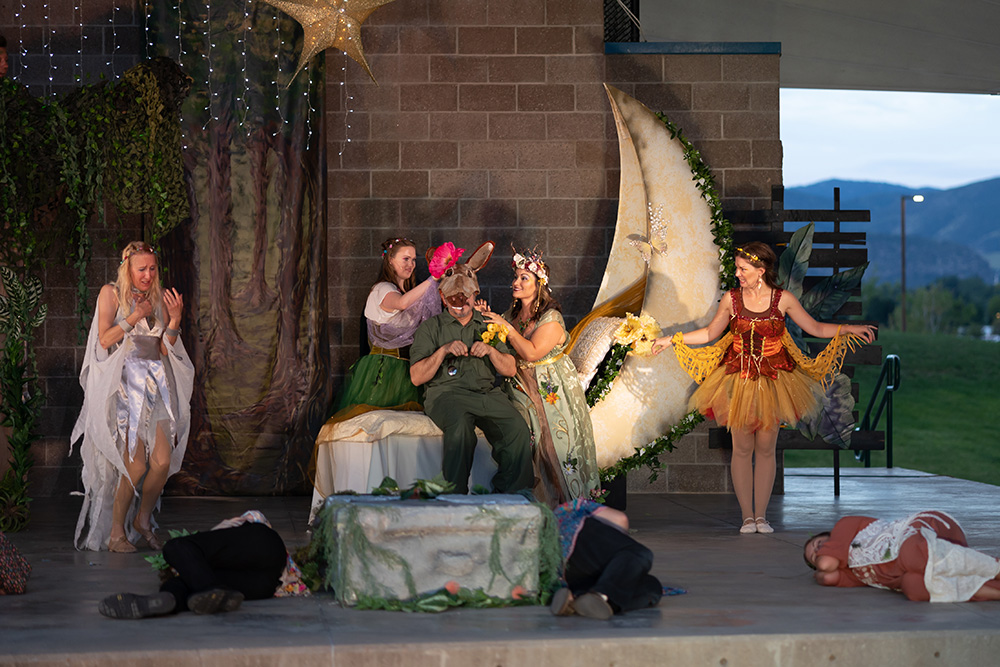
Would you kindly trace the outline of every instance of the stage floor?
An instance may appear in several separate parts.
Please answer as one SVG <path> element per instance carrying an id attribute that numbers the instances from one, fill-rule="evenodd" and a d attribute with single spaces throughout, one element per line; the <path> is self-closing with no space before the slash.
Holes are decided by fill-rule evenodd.
<path id="1" fill-rule="evenodd" d="M 630 494 L 627 504 L 636 537 L 655 551 L 654 573 L 667 585 L 686 589 L 688 594 L 664 598 L 658 608 L 632 613 L 603 622 L 575 617 L 555 618 L 543 606 L 486 610 L 454 609 L 438 615 L 361 611 L 341 608 L 330 595 L 248 602 L 237 612 L 203 617 L 188 613 L 139 621 L 115 621 L 98 615 L 97 601 L 113 591 L 154 592 L 157 579 L 142 557 L 150 551 L 130 555 L 74 551 L 71 539 L 81 498 L 36 499 L 30 530 L 9 536 L 34 567 L 26 595 L 0 597 L 0 665 L 206 665 L 372 666 L 377 665 L 695 665 L 994 665 L 1000 652 L 1000 603 L 929 604 L 908 602 L 902 595 L 874 589 L 834 589 L 817 586 L 802 559 L 801 546 L 810 534 L 830 527 L 840 515 L 861 514 L 894 518 L 925 508 L 953 512 L 967 531 L 970 545 L 1000 557 L 1000 487 L 899 469 L 843 470 L 841 497 L 833 497 L 830 469 L 788 469 L 784 496 L 773 498 L 770 519 L 777 532 L 771 535 L 738 535 L 739 514 L 734 496 L 722 495 Z M 309 497 L 287 498 L 164 498 L 161 519 L 164 528 L 208 529 L 219 520 L 253 508 L 263 510 L 291 547 L 305 544 Z"/>

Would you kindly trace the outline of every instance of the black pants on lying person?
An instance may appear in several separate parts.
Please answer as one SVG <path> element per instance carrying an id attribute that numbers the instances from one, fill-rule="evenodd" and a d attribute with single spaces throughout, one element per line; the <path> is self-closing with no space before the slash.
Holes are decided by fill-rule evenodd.
<path id="1" fill-rule="evenodd" d="M 263 523 L 245 523 L 236 527 L 213 530 L 175 538 L 168 541 L 163 548 L 164 559 L 178 574 L 163 583 L 158 594 L 150 595 L 122 593 L 106 597 L 98 608 L 103 615 L 115 618 L 140 618 L 187 610 L 202 614 L 236 610 L 243 600 L 267 599 L 274 596 L 287 561 L 287 551 L 279 534 Z"/>
<path id="2" fill-rule="evenodd" d="M 653 563 L 653 554 L 649 549 L 616 527 L 594 517 L 588 517 L 584 522 L 565 568 L 565 580 L 570 591 L 578 597 L 589 592 L 603 594 L 615 614 L 656 606 L 661 599 L 663 590 L 660 581 L 649 573 Z"/>
<path id="3" fill-rule="evenodd" d="M 609 619 L 612 615 L 658 605 L 663 592 L 660 582 L 649 573 L 653 563 L 653 553 L 627 533 L 629 525 L 627 516 L 621 512 L 586 499 L 579 498 L 558 506 L 553 511 L 558 527 L 563 560 L 562 569 L 565 586 L 554 593 L 549 610 L 557 616 L 577 615 L 598 619 Z"/>

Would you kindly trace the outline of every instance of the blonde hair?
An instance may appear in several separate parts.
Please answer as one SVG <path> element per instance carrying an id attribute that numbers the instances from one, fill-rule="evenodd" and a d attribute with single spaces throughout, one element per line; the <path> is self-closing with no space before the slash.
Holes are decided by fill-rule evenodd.
<path id="1" fill-rule="evenodd" d="M 121 254 L 121 262 L 118 268 L 117 278 L 115 283 L 119 306 L 123 314 L 127 316 L 132 310 L 132 291 L 133 287 L 130 270 L 131 258 L 136 255 L 152 255 L 156 258 L 156 253 L 151 246 L 141 241 L 132 241 L 124 248 Z M 162 301 L 162 287 L 157 272 L 157 277 L 146 294 L 154 308 L 151 317 L 154 322 L 160 313 Z M 157 269 L 159 269 L 158 258 L 157 259 Z"/>

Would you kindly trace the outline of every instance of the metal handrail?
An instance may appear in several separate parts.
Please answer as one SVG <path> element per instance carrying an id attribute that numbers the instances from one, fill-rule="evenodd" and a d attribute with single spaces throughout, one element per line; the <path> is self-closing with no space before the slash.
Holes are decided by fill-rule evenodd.
<path id="1" fill-rule="evenodd" d="M 893 353 L 885 357 L 879 377 L 859 426 L 856 430 L 873 430 L 878 425 L 884 410 L 886 417 L 886 434 L 885 447 L 887 468 L 893 468 L 892 452 L 893 440 L 893 395 L 900 385 L 900 358 Z M 866 467 L 870 467 L 870 450 L 856 452 L 855 456 L 857 460 L 864 461 Z M 878 405 L 873 418 L 872 413 L 877 401 Z"/>

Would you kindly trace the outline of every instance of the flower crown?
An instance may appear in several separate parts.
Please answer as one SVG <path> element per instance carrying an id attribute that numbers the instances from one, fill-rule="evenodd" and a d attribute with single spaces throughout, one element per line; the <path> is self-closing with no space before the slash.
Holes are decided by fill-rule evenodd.
<path id="1" fill-rule="evenodd" d="M 755 263 L 762 264 L 764 263 L 758 256 L 745 250 L 741 247 L 737 247 L 736 250 L 739 253 L 743 255 Z"/>
<path id="2" fill-rule="evenodd" d="M 547 268 L 541 257 L 541 253 L 534 250 L 519 252 L 515 249 L 512 259 L 512 268 L 524 270 L 534 274 L 542 285 L 547 285 L 548 281 Z"/>
<path id="3" fill-rule="evenodd" d="M 158 256 L 157 251 L 147 244 L 143 242 L 135 244 L 131 251 L 124 255 L 119 265 L 123 264 L 130 259 L 133 255 L 140 254 L 153 254 L 154 256 Z"/>

